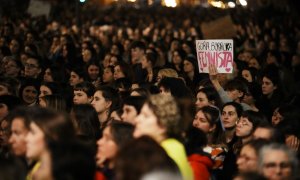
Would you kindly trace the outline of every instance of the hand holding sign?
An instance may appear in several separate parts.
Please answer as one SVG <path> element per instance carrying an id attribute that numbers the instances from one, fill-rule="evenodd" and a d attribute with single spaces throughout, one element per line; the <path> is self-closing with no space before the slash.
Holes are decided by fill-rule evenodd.
<path id="1" fill-rule="evenodd" d="M 199 72 L 202 73 L 209 73 L 209 67 L 210 65 L 214 65 L 220 73 L 232 73 L 233 67 L 233 40 L 197 40 L 196 43 L 197 55 L 199 68 Z"/>

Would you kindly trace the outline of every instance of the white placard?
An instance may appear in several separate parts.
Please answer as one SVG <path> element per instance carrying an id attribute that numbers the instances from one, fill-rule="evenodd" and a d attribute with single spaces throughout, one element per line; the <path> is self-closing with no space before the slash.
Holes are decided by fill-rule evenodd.
<path id="1" fill-rule="evenodd" d="M 218 73 L 232 73 L 233 69 L 233 40 L 231 39 L 216 39 L 212 40 L 196 40 L 196 45 L 197 55 L 199 70 L 200 73 L 209 73 L 209 69 L 208 68 L 210 64 L 212 64 L 216 66 L 218 71 Z"/>
<path id="2" fill-rule="evenodd" d="M 49 2 L 36 0 L 30 0 L 30 3 L 28 9 L 28 13 L 31 14 L 32 17 L 41 16 L 45 15 L 46 16 L 48 17 L 51 9 L 51 4 Z"/>

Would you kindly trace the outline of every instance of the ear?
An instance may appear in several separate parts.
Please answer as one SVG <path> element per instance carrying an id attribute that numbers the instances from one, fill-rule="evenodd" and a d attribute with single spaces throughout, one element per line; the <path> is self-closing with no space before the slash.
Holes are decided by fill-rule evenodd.
<path id="1" fill-rule="evenodd" d="M 105 108 L 108 109 L 109 109 L 112 104 L 112 101 L 106 101 Z"/>
<path id="2" fill-rule="evenodd" d="M 213 126 L 209 128 L 209 132 L 213 132 L 216 128 L 216 127 L 215 123 Z"/>

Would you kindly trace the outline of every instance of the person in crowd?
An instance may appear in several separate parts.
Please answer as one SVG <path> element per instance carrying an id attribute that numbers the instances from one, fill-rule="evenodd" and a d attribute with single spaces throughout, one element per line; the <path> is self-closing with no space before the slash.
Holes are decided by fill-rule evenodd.
<path id="1" fill-rule="evenodd" d="M 241 172 L 259 172 L 258 166 L 258 162 L 259 150 L 265 145 L 269 144 L 269 141 L 264 139 L 258 139 L 256 140 L 252 140 L 244 144 L 237 158 L 237 160 L 236 162 L 238 167 L 238 171 Z"/>
<path id="2" fill-rule="evenodd" d="M 196 108 L 201 108 L 205 106 L 212 105 L 210 106 L 215 106 L 219 108 L 223 107 L 222 106 L 222 102 L 220 98 L 218 93 L 216 92 L 214 88 L 209 88 L 209 87 L 207 88 L 203 88 L 198 90 L 196 94 L 196 103 L 195 101 Z"/>
<path id="3" fill-rule="evenodd" d="M 160 144 L 174 161 L 177 165 L 184 179 L 189 179 L 193 178 L 193 174 L 190 166 L 187 159 L 185 150 L 183 146 L 179 141 L 174 138 L 180 136 L 181 132 L 180 127 L 181 127 L 180 122 L 181 115 L 177 104 L 175 100 L 172 96 L 168 95 L 163 95 L 159 94 L 157 95 L 152 95 L 149 99 L 143 106 L 140 113 L 136 118 L 136 124 L 134 132 L 134 137 L 140 137 L 144 135 L 147 135 L 151 137 Z"/>
<path id="4" fill-rule="evenodd" d="M 170 68 L 164 68 L 160 70 L 159 69 L 157 76 L 157 81 L 156 85 L 157 84 L 161 81 L 162 78 L 167 77 L 172 77 L 177 78 L 179 77 L 178 74 L 174 69 Z"/>
<path id="5" fill-rule="evenodd" d="M 157 60 L 157 55 L 154 53 L 146 53 L 143 57 L 141 61 L 142 67 L 144 69 L 147 71 L 147 75 L 144 81 L 150 83 L 152 83 L 156 81 L 157 77 L 157 70 L 158 69 L 154 68 Z"/>
<path id="6" fill-rule="evenodd" d="M 86 77 L 86 75 L 83 69 L 84 68 L 76 67 L 78 68 L 73 68 L 70 73 L 70 75 L 69 82 L 70 86 L 74 87 L 76 85 L 85 81 Z"/>
<path id="7" fill-rule="evenodd" d="M 102 84 L 104 85 L 108 85 L 113 84 L 114 80 L 114 67 L 112 66 L 108 66 L 104 68 L 102 76 Z"/>
<path id="8" fill-rule="evenodd" d="M 92 102 L 94 93 L 95 93 L 95 86 L 91 83 L 86 81 L 75 85 L 73 89 L 74 93 L 73 102 L 75 104 L 90 104 Z"/>
<path id="9" fill-rule="evenodd" d="M 114 179 L 115 177 L 115 167 L 117 162 L 116 160 L 116 156 L 117 154 L 122 148 L 124 146 L 130 141 L 133 139 L 133 134 L 134 128 L 132 124 L 116 121 L 111 122 L 107 127 L 106 126 L 103 132 L 103 136 L 97 142 L 98 147 L 96 156 L 97 166 L 100 168 L 100 172 L 104 175 L 106 179 Z"/>
<path id="10" fill-rule="evenodd" d="M 90 61 L 86 67 L 86 72 L 88 81 L 92 83 L 95 87 L 98 87 L 99 86 L 101 81 L 100 76 L 100 69 L 101 71 L 99 64 L 93 61 L 91 63 Z"/>
<path id="11" fill-rule="evenodd" d="M 110 115 L 112 111 L 116 110 L 118 107 L 119 98 L 118 95 L 117 90 L 114 89 L 114 88 L 107 86 L 103 86 L 95 90 L 93 98 L 93 102 L 92 100 L 91 104 L 95 109 L 98 114 L 98 119 L 100 123 L 102 130 L 109 119 L 109 115 Z"/>
<path id="12" fill-rule="evenodd" d="M 298 161 L 294 152 L 286 146 L 282 144 L 278 144 L 274 143 L 272 144 L 266 145 L 261 148 L 259 152 L 258 163 L 258 168 L 261 174 L 265 176 L 267 178 L 271 180 L 279 179 L 281 180 L 288 179 L 292 179 L 297 176 L 298 168 Z"/>
<path id="13" fill-rule="evenodd" d="M 146 100 L 146 98 L 141 96 L 130 96 L 123 100 L 123 112 L 121 116 L 122 120 L 123 121 L 127 122 L 131 124 L 135 124 L 135 119 L 136 117 L 140 112 L 143 105 Z"/>
<path id="14" fill-rule="evenodd" d="M 36 79 L 39 78 L 40 75 L 42 71 L 42 65 L 43 65 L 39 57 L 35 57 L 31 56 L 33 57 L 29 57 L 26 61 L 24 65 L 25 69 L 24 70 L 24 76 L 28 78 L 32 78 Z"/>
<path id="15" fill-rule="evenodd" d="M 26 79 L 24 83 L 22 83 L 21 87 L 19 89 L 19 96 L 24 104 L 28 106 L 32 106 L 36 104 L 38 101 L 38 96 L 40 87 L 40 83 L 34 79 Z"/>
<path id="16" fill-rule="evenodd" d="M 27 179 L 33 179 L 36 172 L 43 165 L 41 161 L 43 156 L 47 155 L 49 152 L 47 146 L 52 143 L 57 142 L 62 142 L 66 143 L 69 141 L 73 140 L 74 136 L 74 129 L 70 118 L 62 113 L 58 113 L 49 109 L 37 107 L 31 107 L 28 111 L 28 117 L 30 121 L 29 130 L 27 134 L 25 139 L 26 145 L 26 156 L 30 161 L 35 162 L 35 164 L 27 176 Z"/>

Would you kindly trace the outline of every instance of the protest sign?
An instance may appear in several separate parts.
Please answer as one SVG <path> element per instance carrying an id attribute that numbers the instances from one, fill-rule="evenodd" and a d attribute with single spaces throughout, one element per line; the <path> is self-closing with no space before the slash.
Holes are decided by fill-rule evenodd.
<path id="1" fill-rule="evenodd" d="M 45 15 L 47 17 L 49 16 L 51 8 L 51 6 L 50 2 L 37 0 L 31 0 L 27 11 L 28 11 L 29 15 L 30 13 L 32 17 L 41 16 Z"/>
<path id="2" fill-rule="evenodd" d="M 216 39 L 214 40 L 196 40 L 196 45 L 197 55 L 199 70 L 200 73 L 209 73 L 209 69 L 208 68 L 210 64 L 212 64 L 216 66 L 219 73 L 232 73 L 233 67 L 233 40 L 220 39 Z"/>

